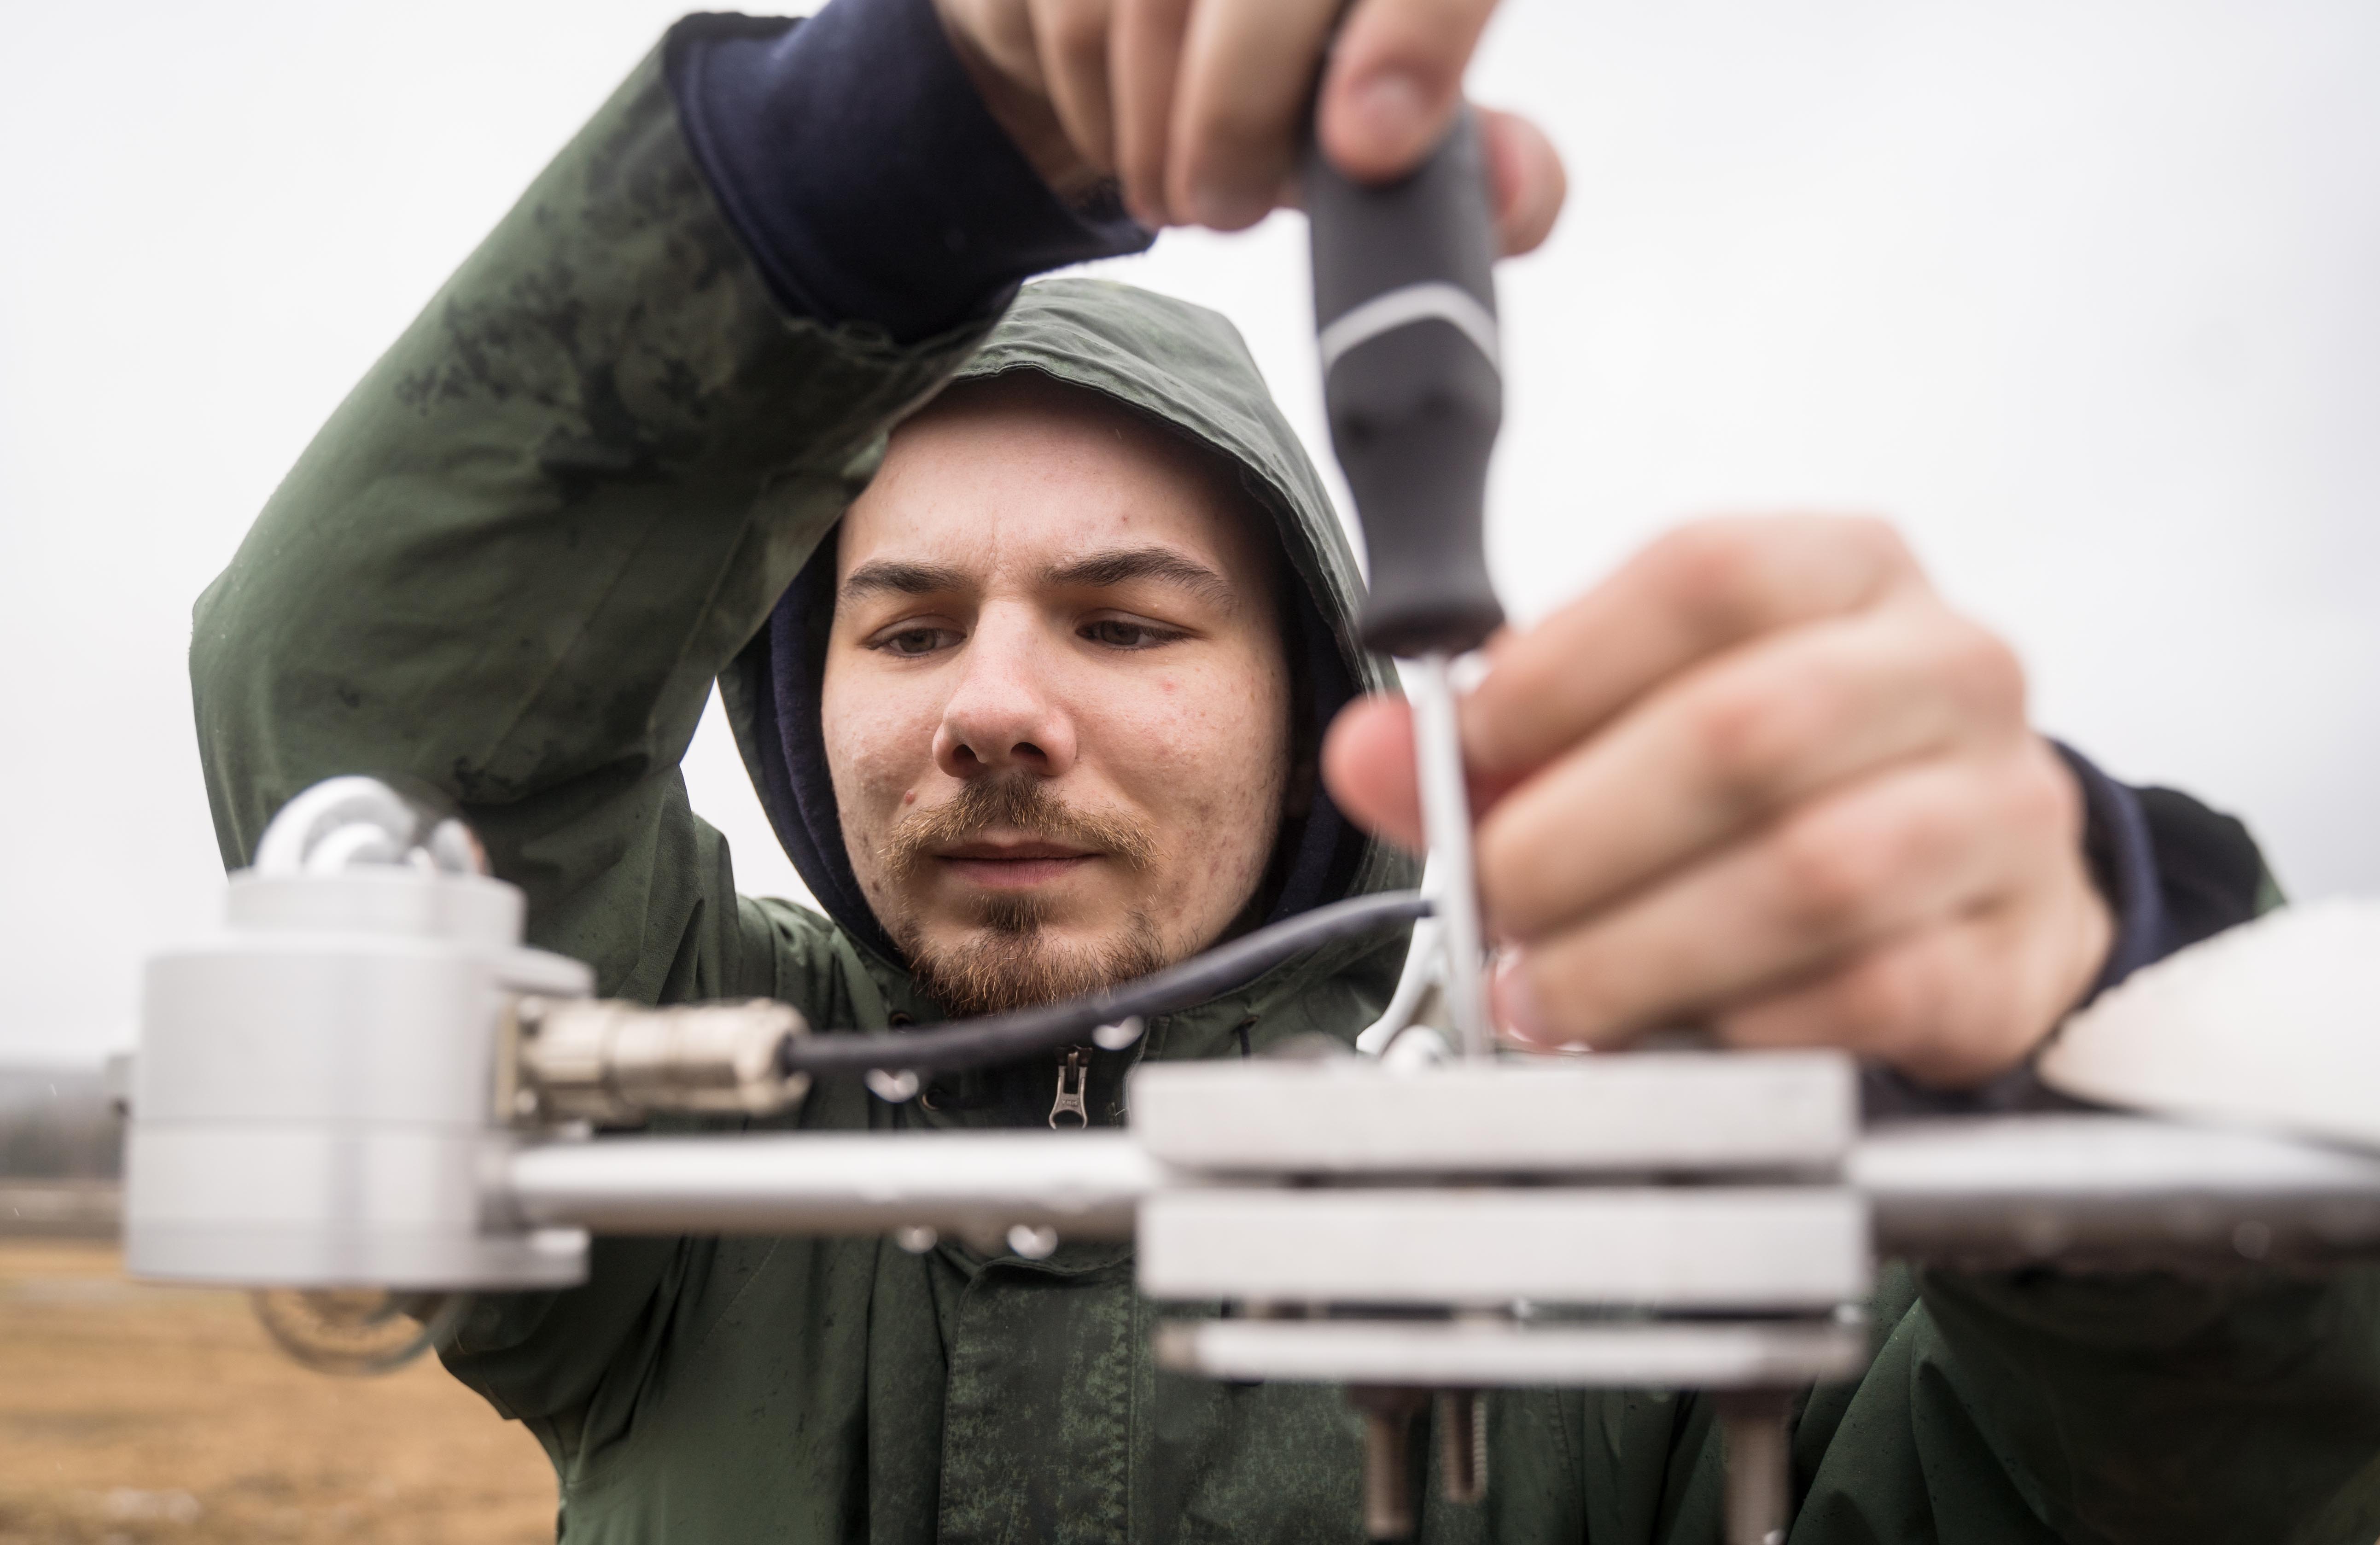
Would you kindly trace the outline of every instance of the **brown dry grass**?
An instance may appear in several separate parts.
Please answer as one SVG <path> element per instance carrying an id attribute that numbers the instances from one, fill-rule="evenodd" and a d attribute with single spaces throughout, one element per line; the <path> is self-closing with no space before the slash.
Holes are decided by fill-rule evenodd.
<path id="1" fill-rule="evenodd" d="M 554 1482 L 539 1444 L 425 1358 L 391 1375 L 367 1380 L 329 1378 L 295 1366 L 272 1346 L 237 1294 L 135 1286 L 124 1281 L 114 1247 L 79 1241 L 0 1238 L 0 1545 L 133 1545 L 265 1541 L 355 1541 L 376 1545 L 527 1545 L 553 1539 Z"/>

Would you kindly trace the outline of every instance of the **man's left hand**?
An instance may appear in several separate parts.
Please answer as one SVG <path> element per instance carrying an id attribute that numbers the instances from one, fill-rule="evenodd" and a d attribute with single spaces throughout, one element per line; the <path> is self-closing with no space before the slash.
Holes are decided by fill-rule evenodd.
<path id="1" fill-rule="evenodd" d="M 2082 859 L 2081 792 L 2070 769 L 2026 724 L 2022 670 L 2006 644 L 1945 605 L 1891 529 L 1875 521 L 1793 517 L 1700 523 L 1659 540 L 1604 584 L 1532 628 L 1500 635 L 1461 718 L 1475 809 L 1479 881 L 1489 928 L 1506 952 L 1496 983 L 1498 1018 L 1522 1041 L 1611 1047 L 1655 1028 L 1699 1022 L 1739 1047 L 1843 1046 L 1937 1086 L 1973 1085 L 2021 1063 L 2090 986 L 2107 955 L 2114 924 Z M 1323 763 L 1331 792 L 1353 817 L 1410 847 L 1421 845 L 1409 715 L 1400 700 L 1357 703 L 1332 727 Z"/>

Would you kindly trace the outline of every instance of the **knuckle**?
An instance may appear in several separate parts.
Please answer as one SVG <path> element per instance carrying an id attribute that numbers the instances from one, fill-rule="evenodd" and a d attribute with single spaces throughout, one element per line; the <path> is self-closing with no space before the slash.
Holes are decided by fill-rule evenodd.
<path id="1" fill-rule="evenodd" d="M 1791 826 L 1779 835 L 1774 855 L 1783 910 L 1790 924 L 1806 935 L 1831 937 L 1855 927 L 1873 908 L 1891 866 L 1890 845 L 1873 831 L 1847 830 L 1839 822 L 1807 821 Z"/>
<path id="2" fill-rule="evenodd" d="M 1878 1050 L 1900 1045 L 1920 1033 L 1937 1007 L 1934 979 L 1922 949 L 1905 948 L 1888 952 L 1857 964 L 1845 972 L 1834 995 L 1833 1007 L 1847 1042 L 1862 1050 Z"/>
<path id="3" fill-rule="evenodd" d="M 1763 806 L 1773 798 L 1804 741 L 1812 701 L 1800 694 L 1758 691 L 1745 686 L 1710 692 L 1695 712 L 1688 733 L 1704 777 L 1714 797 L 1737 810 Z"/>
<path id="4" fill-rule="evenodd" d="M 2026 687 L 2023 666 L 2014 649 L 1996 633 L 1963 617 L 1951 616 L 1944 631 L 1939 669 L 1957 699 L 1996 722 L 2022 724 L 2023 718 Z"/>
<path id="5" fill-rule="evenodd" d="M 1864 515 L 1826 514 L 1803 517 L 1782 524 L 1791 528 L 1793 544 L 1802 549 L 1796 567 L 1814 588 L 1826 591 L 1835 609 L 1849 611 L 1873 606 L 1885 597 L 1923 587 L 1921 566 L 1897 527 L 1881 517 Z"/>
<path id="6" fill-rule="evenodd" d="M 1105 6 L 1093 0 L 1057 0 L 1043 19 L 1043 32 L 1050 54 L 1068 71 L 1087 80 L 1104 80 L 1108 60 L 1109 29 Z"/>
<path id="7" fill-rule="evenodd" d="M 1820 517 L 1837 541 L 1848 550 L 1870 561 L 1879 570 L 1888 572 L 1914 569 L 1916 561 L 1899 529 L 1892 522 L 1878 517 L 1864 515 L 1839 515 Z"/>
<path id="8" fill-rule="evenodd" d="M 2047 839 L 2064 849 L 2078 840 L 2084 821 L 2080 790 L 2064 766 L 2046 744 L 2034 743 L 2015 759 L 2004 780 L 2005 818 L 2017 832 Z"/>
<path id="9" fill-rule="evenodd" d="M 1732 519 L 1699 521 L 1665 534 L 1646 553 L 1661 590 L 1703 637 L 1731 637 L 1744 631 L 1760 612 L 1762 566 L 1753 522 Z"/>

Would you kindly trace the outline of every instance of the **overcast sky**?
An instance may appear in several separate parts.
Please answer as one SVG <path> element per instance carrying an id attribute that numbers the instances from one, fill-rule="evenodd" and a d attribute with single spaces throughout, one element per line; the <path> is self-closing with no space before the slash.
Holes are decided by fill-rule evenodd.
<path id="1" fill-rule="evenodd" d="M 1712 510 L 1812 507 L 1884 512 L 1901 521 L 1948 591 L 2015 640 L 2034 673 L 2037 721 L 2131 780 L 2176 783 L 2250 819 L 2294 893 L 2380 892 L 2380 15 L 2369 0 L 1512 0 L 1488 37 L 1474 94 L 1537 116 L 1569 158 L 1572 202 L 1552 243 L 1503 274 L 1510 390 L 1491 513 L 1493 561 L 1512 609 L 1539 615 L 1669 524 Z M 128 0 L 107 12 L 13 0 L 0 18 L 0 1057 L 89 1058 L 130 1041 L 142 953 L 210 925 L 222 882 L 194 754 L 183 659 L 189 605 L 326 413 L 669 21 L 671 7 L 625 0 L 415 0 L 407 6 Z M 1226 310 L 1240 324 L 1302 430 L 1318 427 L 1301 226 L 1283 216 L 1245 238 L 1172 237 L 1116 272 Z M 688 760 L 697 808 L 728 831 L 745 889 L 782 894 L 794 885 L 715 721 Z"/>

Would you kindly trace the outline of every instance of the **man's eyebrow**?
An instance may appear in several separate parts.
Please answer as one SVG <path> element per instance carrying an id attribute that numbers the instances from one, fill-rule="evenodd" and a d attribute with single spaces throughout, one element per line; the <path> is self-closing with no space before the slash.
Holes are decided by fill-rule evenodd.
<path id="1" fill-rule="evenodd" d="M 1098 552 L 1046 569 L 1043 578 L 1048 584 L 1098 588 L 1111 587 L 1137 579 L 1152 579 L 1177 586 L 1219 604 L 1231 607 L 1238 599 L 1233 588 L 1219 572 L 1170 548 L 1148 546 Z"/>
<path id="2" fill-rule="evenodd" d="M 861 565 L 845 577 L 838 590 L 838 599 L 850 600 L 871 594 L 925 595 L 942 593 L 965 588 L 965 577 L 955 568 L 931 565 L 878 559 Z"/>

